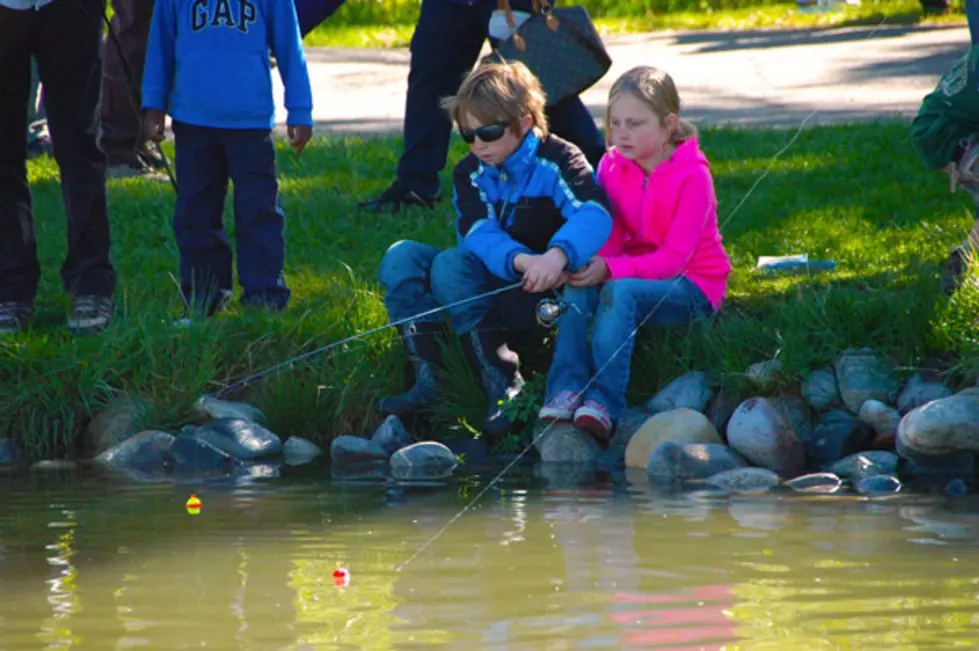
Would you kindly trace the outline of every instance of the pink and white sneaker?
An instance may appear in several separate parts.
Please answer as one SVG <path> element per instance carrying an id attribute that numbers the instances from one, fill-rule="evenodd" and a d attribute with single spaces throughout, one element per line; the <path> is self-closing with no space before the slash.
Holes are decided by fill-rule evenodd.
<path id="1" fill-rule="evenodd" d="M 592 434 L 595 438 L 601 442 L 607 441 L 610 435 L 612 427 L 612 423 L 609 412 L 604 405 L 594 400 L 586 400 L 583 405 L 574 412 L 574 422 L 575 426 Z"/>
<path id="2" fill-rule="evenodd" d="M 561 391 L 554 396 L 549 402 L 540 409 L 538 417 L 540 421 L 570 420 L 574 417 L 576 409 L 582 405 L 580 395 L 571 391 Z"/>

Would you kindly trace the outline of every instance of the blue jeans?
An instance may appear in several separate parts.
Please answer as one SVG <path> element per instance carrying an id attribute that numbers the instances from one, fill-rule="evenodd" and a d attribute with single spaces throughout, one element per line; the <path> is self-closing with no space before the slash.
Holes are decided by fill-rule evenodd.
<path id="1" fill-rule="evenodd" d="M 568 305 L 567 311 L 560 317 L 553 361 L 549 372 L 546 400 L 550 401 L 557 393 L 565 390 L 583 394 L 583 398 L 597 401 L 606 407 L 614 422 L 626 408 L 626 392 L 629 380 L 631 359 L 635 341 L 634 332 L 644 318 L 652 312 L 644 324 L 662 327 L 679 325 L 713 312 L 712 306 L 700 289 L 686 277 L 668 280 L 649 280 L 634 278 L 613 280 L 603 285 L 580 288 L 565 287 L 562 298 Z M 593 324 L 594 328 L 590 349 L 588 340 L 589 328 Z M 597 377 L 587 390 L 584 389 L 597 372 Z"/>
<path id="2" fill-rule="evenodd" d="M 475 255 L 462 248 L 453 248 L 445 250 L 413 241 L 398 241 L 389 248 L 380 264 L 379 279 L 386 292 L 384 302 L 391 321 L 399 321 L 430 310 L 468 299 L 511 283 L 492 274 Z M 493 296 L 480 298 L 446 310 L 454 331 L 460 335 L 473 331 L 481 324 L 489 320 L 499 327 L 518 330 L 536 326 L 535 307 L 540 295 L 526 293 L 518 288 Z M 419 318 L 416 322 L 439 322 L 443 317 L 441 312 Z"/>

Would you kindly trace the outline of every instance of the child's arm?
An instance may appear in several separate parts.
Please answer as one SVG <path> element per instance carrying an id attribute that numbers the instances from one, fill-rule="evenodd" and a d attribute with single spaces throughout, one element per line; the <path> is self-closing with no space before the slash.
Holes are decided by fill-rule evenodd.
<path id="1" fill-rule="evenodd" d="M 271 19 L 271 50 L 276 59 L 285 92 L 284 103 L 288 113 L 287 124 L 291 126 L 312 126 L 312 91 L 297 18 L 295 3 L 291 0 L 272 0 L 270 4 L 274 7 Z"/>
<path id="2" fill-rule="evenodd" d="M 456 223 L 460 244 L 478 257 L 494 275 L 507 280 L 516 281 L 523 275 L 514 268 L 514 259 L 521 253 L 535 255 L 532 250 L 516 241 L 501 227 L 496 217 L 494 208 L 482 200 L 479 189 L 470 177 L 470 154 L 456 165 L 453 175 L 453 204 L 458 216 Z"/>
<path id="3" fill-rule="evenodd" d="M 602 248 L 598 251 L 596 255 L 603 258 L 619 255 L 623 250 L 626 238 L 626 232 L 622 225 L 614 218 L 614 208 L 609 197 L 609 209 L 613 216 L 613 221 L 611 234 Z M 607 180 L 609 168 L 612 163 L 612 158 L 606 153 L 602 158 L 599 163 L 596 174 L 599 185 L 603 188 L 607 188 Z"/>
<path id="4" fill-rule="evenodd" d="M 619 255 L 605 258 L 612 278 L 670 279 L 682 274 L 697 247 L 704 232 L 716 218 L 716 200 L 711 176 L 707 169 L 699 169 L 684 181 L 684 186 L 680 191 L 675 216 L 662 246 L 652 253 L 637 255 Z"/>
<path id="5" fill-rule="evenodd" d="M 549 248 L 560 248 L 568 259 L 567 269 L 574 272 L 585 267 L 608 239 L 612 231 L 611 207 L 607 195 L 598 182 L 587 160 L 580 151 L 569 150 L 557 161 L 558 175 L 552 192 L 555 204 L 567 222 L 554 234 L 549 243 Z"/>
<path id="6" fill-rule="evenodd" d="M 142 109 L 159 111 L 165 113 L 168 109 L 169 97 L 173 84 L 175 61 L 176 21 L 176 8 L 172 0 L 157 0 L 154 7 L 144 66 L 141 94 L 142 98 Z"/>

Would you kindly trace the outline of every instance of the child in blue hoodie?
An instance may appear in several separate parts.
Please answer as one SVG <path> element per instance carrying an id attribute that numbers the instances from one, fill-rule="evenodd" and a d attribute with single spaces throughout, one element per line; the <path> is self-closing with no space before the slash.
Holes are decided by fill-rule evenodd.
<path id="1" fill-rule="evenodd" d="M 157 141 L 163 140 L 165 115 L 169 112 L 174 126 L 178 191 L 173 228 L 180 253 L 181 286 L 187 305 L 210 316 L 228 302 L 232 292 L 232 255 L 222 216 L 229 178 L 233 181 L 239 281 L 243 288 L 242 303 L 282 310 L 291 296 L 284 279 L 284 215 L 279 204 L 272 130 L 275 124 L 269 51 L 275 57 L 285 89 L 289 143 L 298 155 L 312 135 L 312 95 L 294 3 L 290 0 L 156 0 L 142 84 L 142 103 L 146 136 Z"/>

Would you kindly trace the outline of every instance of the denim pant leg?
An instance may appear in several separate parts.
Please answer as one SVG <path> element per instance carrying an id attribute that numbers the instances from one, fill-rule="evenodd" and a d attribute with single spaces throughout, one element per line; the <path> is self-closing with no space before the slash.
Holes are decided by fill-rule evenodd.
<path id="1" fill-rule="evenodd" d="M 279 197 L 279 189 L 276 171 L 275 149 L 272 131 L 263 129 L 223 129 L 220 133 L 228 163 L 228 172 L 234 184 L 234 214 L 238 255 L 237 260 L 239 281 L 243 288 L 242 302 L 246 305 L 265 306 L 271 309 L 283 309 L 288 303 L 292 295 L 284 278 L 284 269 L 286 249 L 285 234 L 286 219 Z"/>
<path id="2" fill-rule="evenodd" d="M 179 252 L 181 284 L 184 299 L 190 308 L 211 313 L 222 303 L 231 298 L 233 287 L 233 256 L 230 242 L 223 220 L 223 212 L 228 186 L 229 174 L 226 153 L 220 138 L 220 129 L 196 126 L 174 121 L 173 128 L 175 139 L 175 166 L 179 190 L 174 211 L 173 226 Z"/>
<path id="3" fill-rule="evenodd" d="M 585 398 L 598 401 L 607 408 L 612 419 L 617 419 L 626 408 L 626 391 L 628 387 L 632 354 L 635 342 L 634 330 L 641 324 L 662 327 L 679 325 L 709 314 L 713 308 L 700 289 L 685 277 L 667 280 L 650 280 L 631 278 L 611 281 L 602 288 L 596 317 L 592 342 L 593 361 L 597 375 L 595 381 L 586 393 Z"/>
<path id="4" fill-rule="evenodd" d="M 578 287 L 565 286 L 562 297 L 568 308 L 558 321 L 553 360 L 548 375 L 545 403 L 549 402 L 560 391 L 571 391 L 581 394 L 594 371 L 591 362 L 592 356 L 589 344 L 589 333 L 594 317 L 598 302 L 600 286 Z"/>
<path id="5" fill-rule="evenodd" d="M 433 259 L 431 274 L 431 287 L 440 305 L 448 305 L 461 301 L 468 301 L 447 310 L 454 331 L 460 335 L 470 332 L 480 325 L 494 307 L 493 297 L 483 297 L 473 300 L 469 300 L 500 285 L 498 279 L 492 275 L 479 258 L 464 248 L 451 248 L 440 253 Z"/>
<path id="6" fill-rule="evenodd" d="M 432 290 L 431 277 L 433 262 L 441 251 L 434 247 L 410 240 L 402 240 L 390 246 L 381 261 L 379 269 L 379 280 L 385 291 L 384 303 L 391 322 L 400 321 L 421 313 L 437 309 L 441 305 Z M 441 320 L 441 315 L 437 313 L 417 319 L 417 322 L 436 322 Z"/>

